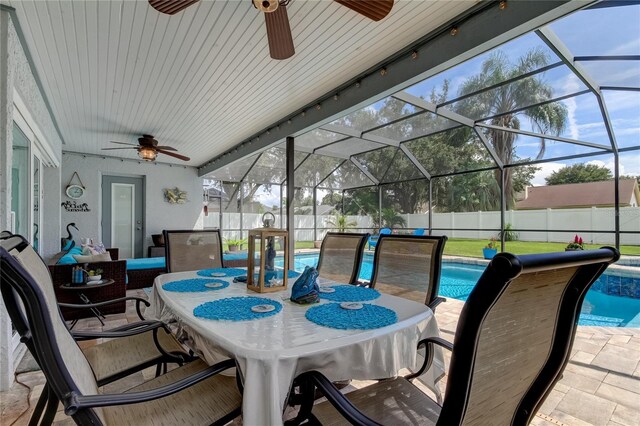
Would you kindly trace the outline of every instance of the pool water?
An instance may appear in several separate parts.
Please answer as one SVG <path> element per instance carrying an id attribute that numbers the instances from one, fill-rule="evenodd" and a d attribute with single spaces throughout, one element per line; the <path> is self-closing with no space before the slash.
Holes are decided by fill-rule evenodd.
<path id="1" fill-rule="evenodd" d="M 622 327 L 640 327 L 640 299 L 610 295 L 591 289 L 586 296 L 582 307 L 579 325 L 587 325 Z M 465 301 L 484 270 L 484 266 L 449 262 L 443 263 L 440 284 L 439 295 Z M 295 261 L 294 270 L 303 271 L 306 266 L 317 266 L 318 254 L 295 255 Z M 372 254 L 365 254 L 359 276 L 363 280 L 370 280 L 372 272 L 373 258 Z M 605 279 L 605 274 L 597 280 L 599 281 Z"/>

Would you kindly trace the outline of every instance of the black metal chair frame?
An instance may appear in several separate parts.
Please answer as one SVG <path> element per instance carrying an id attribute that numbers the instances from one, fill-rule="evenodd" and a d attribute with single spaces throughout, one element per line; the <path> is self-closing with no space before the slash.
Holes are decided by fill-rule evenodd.
<path id="1" fill-rule="evenodd" d="M 65 414 L 70 416 L 79 424 L 103 424 L 92 408 L 141 403 L 168 396 L 194 385 L 227 369 L 237 367 L 233 359 L 226 360 L 173 383 L 150 390 L 119 394 L 83 395 L 72 378 L 64 362 L 55 338 L 51 321 L 46 312 L 46 302 L 43 294 L 27 272 L 4 248 L 0 248 L 0 290 L 11 319 L 21 338 L 21 342 L 25 343 L 42 369 L 48 382 L 45 389 L 48 401 L 38 401 L 37 406 L 42 406 L 47 402 L 47 411 L 42 422 L 46 424 L 52 422 L 59 401 L 63 403 Z M 213 424 L 224 424 L 241 414 L 239 408 Z M 24 313 L 18 308 L 21 301 L 24 307 Z"/>
<path id="2" fill-rule="evenodd" d="M 356 236 L 360 237 L 360 241 L 357 246 L 356 251 L 357 249 L 356 257 L 353 270 L 349 282 L 351 284 L 357 284 L 358 280 L 358 277 L 362 261 L 365 246 L 370 235 L 369 233 L 355 233 L 333 232 L 327 232 L 323 240 L 320 251 L 318 262 L 317 270 L 320 271 L 322 266 L 324 249 L 325 249 L 325 242 L 328 236 L 347 236 L 351 237 Z"/>
<path id="3" fill-rule="evenodd" d="M 446 242 L 449 238 L 446 236 L 429 236 L 403 235 L 383 234 L 379 236 L 374 255 L 374 259 L 372 277 L 369 286 L 375 288 L 378 272 L 379 259 L 381 251 L 380 247 L 383 246 L 385 240 L 393 239 L 398 240 L 406 239 L 409 240 L 422 240 L 437 241 L 436 248 L 434 255 L 435 261 L 434 275 L 430 277 L 430 281 L 426 291 L 425 304 L 434 311 L 438 305 L 446 300 L 445 298 L 438 296 L 442 265 L 442 259 Z"/>
<path id="4" fill-rule="evenodd" d="M 499 253 L 490 263 L 467 300 L 460 316 L 458 329 L 452 344 L 440 338 L 428 338 L 419 342 L 418 347 L 426 346 L 427 355 L 420 370 L 405 377 L 408 381 L 416 378 L 429 368 L 433 359 L 433 344 L 452 350 L 447 389 L 437 425 L 457 425 L 463 422 L 471 387 L 477 349 L 484 320 L 494 304 L 514 279 L 524 271 L 531 272 L 543 271 L 560 266 L 578 266 L 577 270 L 567 286 L 560 305 L 549 355 L 535 380 L 521 399 L 512 419 L 512 425 L 528 425 L 558 380 L 569 359 L 583 300 L 589 288 L 606 269 L 608 265 L 617 261 L 621 255 L 615 248 L 605 247 L 595 250 L 516 256 L 508 253 Z M 334 407 L 352 424 L 370 426 L 379 424 L 359 411 L 325 376 L 315 370 L 301 375 L 296 379 L 307 387 L 317 387 Z M 305 392 L 307 399 L 301 406 L 301 411 L 295 423 L 305 420 L 318 423 L 312 413 L 313 400 L 308 396 L 314 392 Z"/>
<path id="5" fill-rule="evenodd" d="M 121 301 L 136 300 L 136 310 L 141 321 L 128 324 L 105 331 L 98 332 L 90 331 L 69 331 L 75 341 L 80 341 L 104 338 L 119 338 L 132 336 L 151 331 L 153 335 L 153 341 L 160 354 L 159 357 L 137 365 L 116 374 L 97 381 L 98 386 L 103 386 L 150 367 L 156 364 L 156 377 L 167 370 L 167 363 L 175 363 L 182 365 L 195 359 L 185 353 L 178 353 L 166 352 L 162 347 L 158 339 L 158 333 L 161 329 L 167 333 L 172 333 L 164 322 L 153 320 L 146 320 L 141 313 L 140 304 L 150 305 L 147 300 L 136 297 L 125 297 L 92 304 L 85 304 L 79 305 L 58 303 L 58 306 L 66 306 L 81 309 L 103 306 Z M 23 332 L 28 333 L 27 322 L 17 304 L 10 304 L 4 300 L 17 332 L 23 337 Z M 44 387 L 31 418 L 31 423 L 37 423 L 47 402 L 52 394 L 47 382 Z M 10 238 L 15 239 L 7 249 L 16 248 L 19 252 L 30 244 L 24 237 L 17 235 L 10 235 L 2 239 L 7 242 Z M 39 360 L 31 338 L 25 339 L 21 337 L 21 342 L 25 344 L 38 364 L 42 367 Z M 55 415 L 55 410 L 49 407 L 43 418 L 43 423 L 47 424 Z M 58 400 L 54 399 L 48 406 L 57 407 Z M 22 320 L 13 320 L 14 316 L 22 317 Z M 19 325 L 23 326 L 22 333 Z"/>
<path id="6" fill-rule="evenodd" d="M 171 272 L 170 268 L 171 262 L 171 253 L 169 241 L 169 234 L 192 233 L 218 233 L 219 249 L 219 253 L 221 264 L 224 268 L 224 262 L 222 246 L 222 238 L 221 233 L 219 229 L 207 229 L 205 230 L 163 230 L 162 232 L 164 239 L 165 243 L 165 247 L 166 269 L 169 274 Z"/>

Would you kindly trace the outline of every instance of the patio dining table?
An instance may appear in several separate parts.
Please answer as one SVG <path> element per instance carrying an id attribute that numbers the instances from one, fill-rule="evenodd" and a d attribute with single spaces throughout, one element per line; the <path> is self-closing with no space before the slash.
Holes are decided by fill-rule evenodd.
<path id="1" fill-rule="evenodd" d="M 352 379 L 361 380 L 395 377 L 402 368 L 419 368 L 417 345 L 422 338 L 438 336 L 438 328 L 432 311 L 422 304 L 386 294 L 367 302 L 393 310 L 397 316 L 397 323 L 373 329 L 338 329 L 321 326 L 307 319 L 305 314 L 309 307 L 329 303 L 323 299 L 312 305 L 298 305 L 288 300 L 294 280 L 290 280 L 289 288 L 279 292 L 259 294 L 247 289 L 246 284 L 233 282 L 233 277 L 215 278 L 230 283 L 226 288 L 195 292 L 178 292 L 166 290 L 163 285 L 172 282 L 203 277 L 194 272 L 168 273 L 157 277 L 150 298 L 151 305 L 144 315 L 177 325 L 176 335 L 210 365 L 230 357 L 234 358 L 243 378 L 243 422 L 247 425 L 283 424 L 283 413 L 294 378 L 305 371 L 318 370 L 333 381 Z M 196 317 L 193 310 L 203 303 L 241 296 L 260 297 L 279 302 L 283 308 L 277 314 L 258 319 L 241 321 L 215 320 Z M 437 347 L 432 368 L 419 378 L 437 393 L 436 381 L 444 371 L 442 356 Z M 328 281 L 319 281 L 321 285 L 336 284 Z"/>

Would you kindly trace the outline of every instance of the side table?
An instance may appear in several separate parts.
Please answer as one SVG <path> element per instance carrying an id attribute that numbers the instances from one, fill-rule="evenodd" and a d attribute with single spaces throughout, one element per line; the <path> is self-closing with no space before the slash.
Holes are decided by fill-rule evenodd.
<path id="1" fill-rule="evenodd" d="M 103 287 L 114 284 L 115 281 L 112 279 L 104 279 L 95 283 L 79 284 L 81 285 L 67 283 L 60 286 L 59 288 L 63 290 L 69 290 L 78 292 L 78 296 L 81 301 L 86 304 L 92 304 L 91 300 L 84 294 L 84 291 L 91 290 L 98 288 Z M 92 313 L 100 322 L 104 326 L 105 324 L 103 320 L 104 316 L 99 309 L 95 308 L 89 308 Z M 72 329 L 77 323 L 79 319 L 73 319 L 69 329 Z"/>

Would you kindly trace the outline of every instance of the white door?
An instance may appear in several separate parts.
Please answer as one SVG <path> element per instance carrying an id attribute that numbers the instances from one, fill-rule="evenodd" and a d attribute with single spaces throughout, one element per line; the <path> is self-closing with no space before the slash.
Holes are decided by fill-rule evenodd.
<path id="1" fill-rule="evenodd" d="M 119 258 L 123 259 L 134 258 L 135 230 L 136 226 L 135 221 L 135 185 L 123 183 L 111 183 L 111 247 L 119 247 Z"/>

